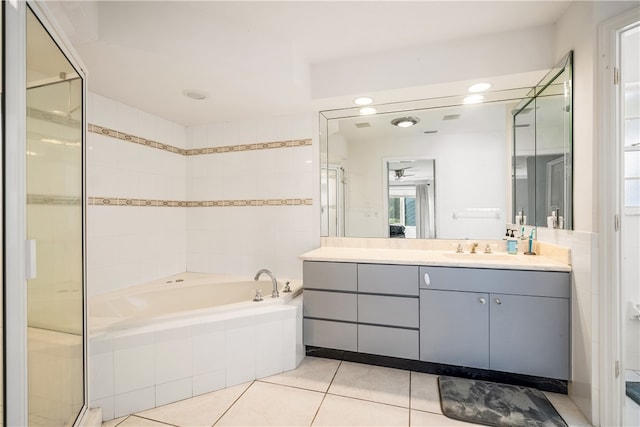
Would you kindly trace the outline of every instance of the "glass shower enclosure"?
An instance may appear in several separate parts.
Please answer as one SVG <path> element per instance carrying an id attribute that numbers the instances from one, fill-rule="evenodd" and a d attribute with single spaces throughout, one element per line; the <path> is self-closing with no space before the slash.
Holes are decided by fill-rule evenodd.
<path id="1" fill-rule="evenodd" d="M 85 404 L 85 347 L 83 223 L 83 137 L 84 133 L 83 78 L 32 10 L 28 7 L 26 29 L 27 51 L 26 136 L 27 196 L 26 219 L 27 247 L 31 260 L 27 279 L 28 417 L 29 425 L 73 425 Z"/>

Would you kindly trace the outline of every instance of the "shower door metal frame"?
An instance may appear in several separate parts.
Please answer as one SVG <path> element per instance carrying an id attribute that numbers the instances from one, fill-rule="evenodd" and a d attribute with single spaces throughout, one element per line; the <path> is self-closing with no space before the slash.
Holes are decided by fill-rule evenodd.
<path id="1" fill-rule="evenodd" d="M 26 233 L 26 97 L 27 93 L 26 74 L 26 24 L 27 6 L 33 12 L 60 50 L 82 79 L 82 233 L 83 353 L 83 389 L 84 404 L 75 421 L 75 425 L 81 424 L 87 413 L 89 399 L 88 392 L 88 357 L 87 334 L 86 291 L 86 142 L 87 123 L 86 118 L 86 69 L 73 49 L 71 44 L 59 26 L 49 18 L 52 14 L 44 2 L 29 0 L 24 1 L 4 1 L 4 19 L 5 43 L 4 80 L 5 123 L 4 132 L 4 186 L 4 265 L 5 293 L 4 306 L 5 382 L 5 425 L 28 425 L 27 320 Z"/>

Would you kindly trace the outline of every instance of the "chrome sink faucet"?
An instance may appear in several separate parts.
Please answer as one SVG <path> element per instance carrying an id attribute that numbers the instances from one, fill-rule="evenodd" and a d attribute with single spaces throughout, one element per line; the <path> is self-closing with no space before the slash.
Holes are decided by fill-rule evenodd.
<path id="1" fill-rule="evenodd" d="M 256 274 L 254 278 L 255 281 L 258 281 L 261 275 L 265 274 L 269 276 L 273 284 L 272 298 L 276 298 L 280 296 L 279 295 L 277 284 L 277 281 L 273 274 L 267 269 L 260 269 Z"/>

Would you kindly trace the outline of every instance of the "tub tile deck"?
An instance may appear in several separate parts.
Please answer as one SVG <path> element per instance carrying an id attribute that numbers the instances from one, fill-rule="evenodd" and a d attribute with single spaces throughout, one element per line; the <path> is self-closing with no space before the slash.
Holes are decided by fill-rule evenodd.
<path id="1" fill-rule="evenodd" d="M 202 426 L 247 425 L 275 426 L 288 425 L 318 426 L 341 425 L 457 426 L 474 425 L 449 419 L 441 414 L 435 376 L 412 372 L 311 357 L 306 357 L 296 370 L 217 391 L 104 423 L 102 427 L 153 426 Z M 590 425 L 567 396 L 551 393 L 545 393 L 570 427 Z"/>

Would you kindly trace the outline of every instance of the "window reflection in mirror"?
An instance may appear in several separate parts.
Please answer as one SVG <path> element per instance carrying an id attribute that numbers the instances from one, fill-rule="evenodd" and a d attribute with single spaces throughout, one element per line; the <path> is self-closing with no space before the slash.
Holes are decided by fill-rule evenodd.
<path id="1" fill-rule="evenodd" d="M 384 161 L 387 174 L 388 214 L 389 238 L 436 238 L 435 221 L 435 160 L 429 159 L 405 158 Z"/>

